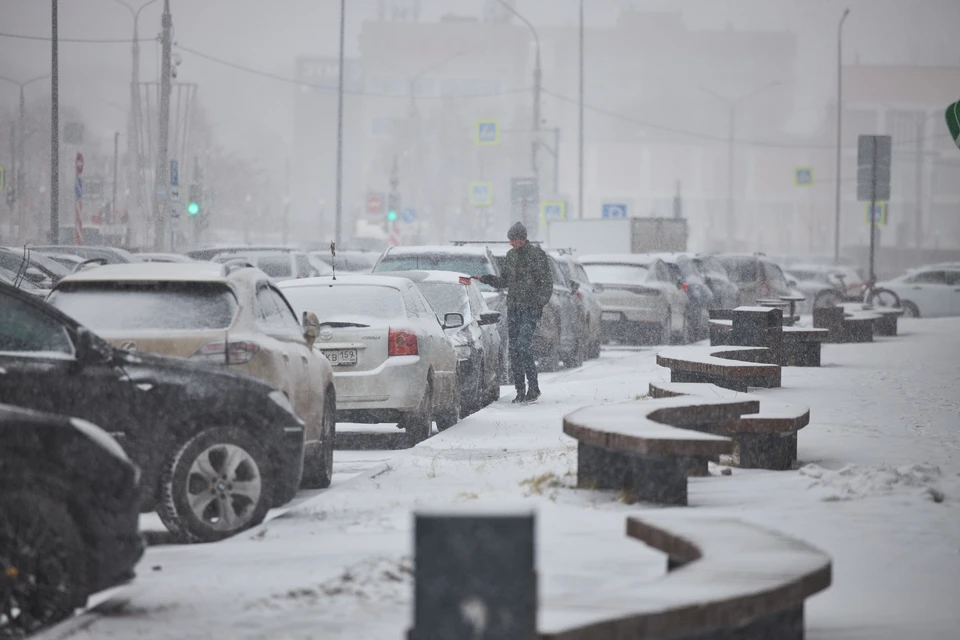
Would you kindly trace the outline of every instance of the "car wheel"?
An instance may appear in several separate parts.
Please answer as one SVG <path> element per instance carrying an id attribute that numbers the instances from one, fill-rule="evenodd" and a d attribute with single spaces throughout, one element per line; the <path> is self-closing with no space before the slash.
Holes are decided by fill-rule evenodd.
<path id="1" fill-rule="evenodd" d="M 443 431 L 453 426 L 459 422 L 461 414 L 460 395 L 459 381 L 457 381 L 456 386 L 452 395 L 447 401 L 442 410 L 435 410 L 438 431 Z M 479 396 L 479 384 L 478 386 L 477 396 Z"/>
<path id="2" fill-rule="evenodd" d="M 273 486 L 268 459 L 262 447 L 246 432 L 234 427 L 222 427 L 205 430 L 189 439 L 167 462 L 160 479 L 161 498 L 156 512 L 168 529 L 182 542 L 209 542 L 224 539 L 262 522 L 272 503 Z"/>
<path id="3" fill-rule="evenodd" d="M 664 324 L 661 324 L 659 340 L 656 341 L 656 344 L 668 345 L 672 343 L 673 339 L 672 326 L 672 310 L 668 307 Z"/>
<path id="4" fill-rule="evenodd" d="M 461 408 L 461 416 L 468 416 L 482 408 L 487 395 L 485 387 L 485 369 L 481 358 L 475 384 L 473 390 L 463 401 Z"/>
<path id="5" fill-rule="evenodd" d="M 585 348 L 582 341 L 578 338 L 573 350 L 567 355 L 563 359 L 566 367 L 571 368 L 576 368 L 582 366 L 584 359 L 584 354 Z"/>
<path id="6" fill-rule="evenodd" d="M 305 455 L 303 477 L 300 486 L 310 489 L 321 489 L 329 487 L 332 481 L 333 469 L 333 456 L 336 434 L 336 402 L 334 390 L 330 389 L 325 394 L 322 424 L 323 443 L 321 447 L 312 447 Z"/>
<path id="7" fill-rule="evenodd" d="M 918 307 L 913 303 L 909 301 L 902 301 L 902 305 L 904 312 L 904 317 L 908 317 L 917 318 L 921 317 Z"/>
<path id="8" fill-rule="evenodd" d="M 559 350 L 560 330 L 558 325 L 556 333 L 556 341 L 548 343 L 544 351 L 541 356 L 539 364 L 539 371 L 544 372 L 553 372 L 559 370 Z"/>
<path id="9" fill-rule="evenodd" d="M 431 435 L 432 427 L 433 388 L 432 382 L 428 379 L 424 393 L 419 406 L 415 411 L 405 414 L 398 425 L 398 427 L 403 428 L 407 434 L 410 441 L 414 444 L 424 441 Z"/>
<path id="10" fill-rule="evenodd" d="M 86 603 L 89 588 L 85 563 L 86 551 L 77 528 L 65 505 L 46 496 L 28 491 L 15 491 L 0 497 L 0 637 L 22 637 L 71 616 L 74 610 Z"/>

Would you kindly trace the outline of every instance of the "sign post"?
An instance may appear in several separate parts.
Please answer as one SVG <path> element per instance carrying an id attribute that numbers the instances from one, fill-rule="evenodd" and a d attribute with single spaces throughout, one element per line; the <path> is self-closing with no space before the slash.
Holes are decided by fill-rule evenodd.
<path id="1" fill-rule="evenodd" d="M 872 283 L 875 279 L 875 261 L 877 216 L 876 207 L 878 201 L 890 201 L 890 187 L 892 144 L 892 136 L 860 135 L 858 139 L 858 179 L 857 190 L 858 200 L 869 202 L 870 243 L 869 256 L 869 278 Z"/>
<path id="2" fill-rule="evenodd" d="M 78 152 L 76 156 L 75 169 L 76 167 L 75 194 L 75 244 L 79 246 L 83 245 L 82 207 L 83 189 L 82 174 L 84 166 L 84 159 L 82 153 Z"/>

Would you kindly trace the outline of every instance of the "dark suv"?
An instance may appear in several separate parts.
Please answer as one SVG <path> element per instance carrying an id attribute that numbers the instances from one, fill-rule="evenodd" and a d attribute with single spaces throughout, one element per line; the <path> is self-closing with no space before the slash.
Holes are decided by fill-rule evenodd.
<path id="1" fill-rule="evenodd" d="M 133 577 L 133 568 L 143 553 L 143 543 L 138 531 L 138 471 L 117 442 L 97 426 L 80 419 L 32 411 L 0 404 L 0 638 L 16 637 L 70 616 L 75 608 L 85 606 L 89 594 L 126 582 Z"/>
<path id="2" fill-rule="evenodd" d="M 0 401 L 31 409 L 75 416 L 99 425 L 115 437 L 142 472 L 141 509 L 147 511 L 155 509 L 167 527 L 182 541 L 210 541 L 224 538 L 262 522 L 269 508 L 290 501 L 299 486 L 303 467 L 304 423 L 296 416 L 286 395 L 252 378 L 190 360 L 127 352 L 113 347 L 58 310 L 28 294 L 0 282 Z"/>

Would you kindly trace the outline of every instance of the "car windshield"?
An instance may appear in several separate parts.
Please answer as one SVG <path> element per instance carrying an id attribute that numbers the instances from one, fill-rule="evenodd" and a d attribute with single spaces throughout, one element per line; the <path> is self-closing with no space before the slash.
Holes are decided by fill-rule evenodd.
<path id="1" fill-rule="evenodd" d="M 288 254 L 282 254 L 273 256 L 262 256 L 258 257 L 256 263 L 258 267 L 271 278 L 286 278 L 292 276 L 291 260 Z"/>
<path id="2" fill-rule="evenodd" d="M 745 283 L 756 282 L 758 278 L 757 262 L 756 258 L 750 257 L 742 257 L 722 256 L 718 258 L 725 268 L 731 281 L 738 283 Z"/>
<path id="3" fill-rule="evenodd" d="M 321 322 L 340 321 L 347 321 L 358 318 L 368 318 L 387 319 L 405 316 L 402 294 L 392 287 L 369 285 L 355 285 L 351 284 L 335 285 L 326 285 L 287 287 L 282 289 L 283 293 L 300 318 L 304 311 L 315 313 Z"/>
<path id="4" fill-rule="evenodd" d="M 222 329 L 229 328 L 239 305 L 232 291 L 225 283 L 165 282 L 161 283 L 70 283 L 57 289 L 50 295 L 48 302 L 94 331 L 163 330 L 199 330 Z"/>
<path id="5" fill-rule="evenodd" d="M 465 324 L 470 322 L 470 309 L 467 295 L 466 286 L 458 283 L 430 282 L 419 282 L 418 287 L 441 319 L 447 313 L 461 313 L 464 317 Z"/>
<path id="6" fill-rule="evenodd" d="M 805 281 L 828 282 L 827 275 L 826 273 L 820 271 L 799 269 L 800 270 L 795 269 L 790 272 L 790 276 L 797 281 Z"/>
<path id="7" fill-rule="evenodd" d="M 624 264 L 587 263 L 582 265 L 591 282 L 605 284 L 633 284 L 645 281 L 649 272 L 645 265 Z"/>
<path id="8" fill-rule="evenodd" d="M 376 268 L 376 272 L 419 270 L 432 270 L 449 271 L 479 276 L 494 273 L 485 255 L 477 255 L 446 253 L 433 253 L 411 254 L 389 254 L 384 256 Z M 492 287 L 479 283 L 481 291 L 493 291 Z"/>

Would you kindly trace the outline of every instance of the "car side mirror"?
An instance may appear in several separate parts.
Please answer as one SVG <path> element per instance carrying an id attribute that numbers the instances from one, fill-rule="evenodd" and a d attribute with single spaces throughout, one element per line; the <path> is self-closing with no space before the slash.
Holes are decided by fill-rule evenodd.
<path id="1" fill-rule="evenodd" d="M 309 349 L 312 349 L 314 344 L 319 336 L 320 330 L 320 326 L 319 321 L 315 313 L 303 311 L 302 318 L 303 335 Z"/>
<path id="2" fill-rule="evenodd" d="M 568 281 L 568 283 L 570 290 L 574 293 L 578 291 L 580 287 L 580 283 L 576 281 L 572 280 Z"/>
<path id="3" fill-rule="evenodd" d="M 592 285 L 594 293 L 602 293 L 604 290 L 603 284 L 596 283 Z"/>
<path id="4" fill-rule="evenodd" d="M 78 327 L 76 334 L 76 362 L 82 366 L 101 364 L 107 361 L 110 357 L 110 353 L 105 353 L 101 346 L 96 341 L 93 333 L 84 327 Z"/>
<path id="5" fill-rule="evenodd" d="M 796 287 L 798 281 L 790 279 L 786 281 L 789 287 Z"/>
<path id="6" fill-rule="evenodd" d="M 485 325 L 500 323 L 499 322 L 501 318 L 501 313 L 497 312 L 486 312 L 480 314 L 479 324 L 482 326 Z"/>
<path id="7" fill-rule="evenodd" d="M 462 327 L 464 324 L 464 319 L 462 314 L 458 313 L 448 313 L 444 315 L 443 329 L 450 329 Z"/>

